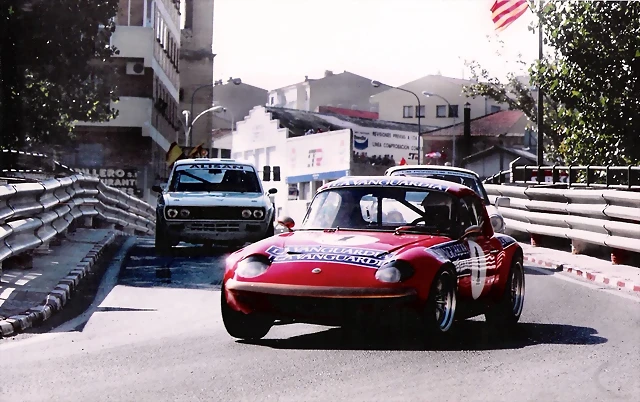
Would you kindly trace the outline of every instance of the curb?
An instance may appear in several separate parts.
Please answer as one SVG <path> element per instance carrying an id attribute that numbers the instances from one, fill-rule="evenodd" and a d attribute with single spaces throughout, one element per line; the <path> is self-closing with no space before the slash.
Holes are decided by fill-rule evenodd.
<path id="1" fill-rule="evenodd" d="M 577 268 L 566 264 L 560 264 L 556 262 L 552 262 L 543 259 L 530 257 L 525 254 L 523 259 L 527 262 L 555 270 L 559 272 L 566 272 L 595 283 L 607 285 L 608 287 L 627 290 L 640 293 L 640 284 L 636 284 L 631 282 L 608 277 L 604 274 L 598 273 L 593 273 L 586 269 Z"/>
<path id="2" fill-rule="evenodd" d="M 84 258 L 71 270 L 68 275 L 61 279 L 55 287 L 40 304 L 20 314 L 15 315 L 0 321 L 0 338 L 15 335 L 29 328 L 37 326 L 50 318 L 57 312 L 63 309 L 67 302 L 75 292 L 78 286 L 87 275 L 100 260 L 106 248 L 112 244 L 119 237 L 123 236 L 127 237 L 134 236 L 120 231 L 114 231 L 108 235 L 102 240 L 94 245 Z"/>

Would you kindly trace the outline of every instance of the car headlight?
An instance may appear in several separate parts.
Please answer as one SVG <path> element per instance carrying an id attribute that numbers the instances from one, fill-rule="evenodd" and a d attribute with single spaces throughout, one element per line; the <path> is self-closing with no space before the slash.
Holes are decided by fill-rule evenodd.
<path id="1" fill-rule="evenodd" d="M 264 273 L 269 267 L 271 263 L 267 257 L 260 255 L 252 255 L 238 262 L 235 272 L 238 275 L 245 278 L 253 278 L 258 276 Z"/>
<path id="2" fill-rule="evenodd" d="M 262 219 L 264 216 L 264 212 L 261 210 L 254 210 L 253 212 L 253 216 L 257 219 Z"/>
<path id="3" fill-rule="evenodd" d="M 178 210 L 173 208 L 168 208 L 170 209 L 167 209 L 166 213 L 169 218 L 173 218 L 177 217 L 178 213 Z"/>
<path id="4" fill-rule="evenodd" d="M 190 213 L 191 212 L 187 209 L 181 209 L 179 213 L 181 218 L 185 218 L 189 217 Z"/>
<path id="5" fill-rule="evenodd" d="M 252 211 L 248 209 L 246 209 L 241 212 L 242 217 L 246 219 L 250 218 L 252 215 Z"/>
<path id="6" fill-rule="evenodd" d="M 504 224 L 504 219 L 499 215 L 492 215 L 490 218 L 491 224 L 495 232 L 501 232 L 504 228 L 505 222 Z"/>
<path id="7" fill-rule="evenodd" d="M 389 283 L 396 283 L 401 282 L 409 278 L 414 274 L 414 270 L 410 263 L 406 261 L 402 260 L 395 260 L 385 264 L 376 270 L 375 277 L 378 281 Z"/>

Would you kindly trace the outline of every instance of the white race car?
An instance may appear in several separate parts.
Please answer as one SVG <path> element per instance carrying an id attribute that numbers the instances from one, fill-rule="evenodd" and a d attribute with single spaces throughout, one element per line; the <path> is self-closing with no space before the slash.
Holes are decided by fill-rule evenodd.
<path id="1" fill-rule="evenodd" d="M 155 248 L 158 253 L 164 254 L 181 241 L 196 244 L 218 245 L 233 247 L 241 247 L 247 242 L 257 241 L 274 235 L 275 208 L 270 197 L 278 191 L 274 188 L 265 193 L 254 165 L 229 159 L 183 159 L 175 163 L 165 189 L 155 185 L 152 189 L 159 193 L 156 214 Z M 277 182 L 280 177 L 274 177 Z"/>
<path id="2" fill-rule="evenodd" d="M 407 176 L 433 178 L 458 183 L 468 187 L 475 191 L 483 200 L 493 228 L 496 233 L 504 233 L 506 228 L 504 219 L 496 207 L 490 203 L 488 196 L 482 182 L 477 174 L 470 170 L 456 167 L 435 165 L 402 165 L 389 168 L 385 173 L 386 176 Z M 509 198 L 504 197 L 500 197 L 496 202 L 503 206 L 507 207 L 510 202 Z"/>

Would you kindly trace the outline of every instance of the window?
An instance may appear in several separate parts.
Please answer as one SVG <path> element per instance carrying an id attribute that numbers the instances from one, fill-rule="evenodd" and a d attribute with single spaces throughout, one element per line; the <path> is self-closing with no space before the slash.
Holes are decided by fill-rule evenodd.
<path id="1" fill-rule="evenodd" d="M 413 117 L 412 108 L 413 110 L 412 106 L 403 106 L 403 118 L 411 118 Z"/>
<path id="2" fill-rule="evenodd" d="M 425 106 L 423 105 L 419 106 L 421 107 L 416 106 L 416 117 L 419 117 L 424 118 L 425 116 Z"/>
<path id="3" fill-rule="evenodd" d="M 441 118 L 447 117 L 446 116 L 446 110 L 447 106 L 445 105 L 437 105 L 436 108 L 436 117 Z"/>
<path id="4" fill-rule="evenodd" d="M 492 105 L 491 108 L 491 113 L 495 113 L 501 111 L 501 107 L 500 106 Z"/>
<path id="5" fill-rule="evenodd" d="M 210 192 L 214 191 L 225 192 L 242 192 L 259 193 L 261 192 L 257 174 L 250 168 L 246 167 L 241 170 L 237 169 L 215 169 L 191 168 L 187 166 L 177 168 L 172 180 L 170 190 L 181 192 Z"/>
<path id="6" fill-rule="evenodd" d="M 270 99 L 270 104 L 273 105 L 274 103 L 274 96 L 271 96 Z"/>
<path id="7" fill-rule="evenodd" d="M 449 110 L 449 114 L 448 117 L 451 118 L 457 118 L 459 117 L 458 112 L 458 105 L 451 105 Z"/>
<path id="8" fill-rule="evenodd" d="M 221 158 L 231 158 L 231 150 L 229 149 L 222 149 L 220 150 L 221 154 Z"/>

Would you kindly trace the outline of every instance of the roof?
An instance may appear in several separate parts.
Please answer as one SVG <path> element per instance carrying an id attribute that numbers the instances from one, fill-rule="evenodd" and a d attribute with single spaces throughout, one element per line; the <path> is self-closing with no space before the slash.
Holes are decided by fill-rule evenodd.
<path id="1" fill-rule="evenodd" d="M 321 191 L 333 188 L 350 187 L 411 187 L 429 190 L 444 191 L 458 195 L 462 195 L 466 193 L 471 194 L 476 194 L 473 190 L 463 185 L 457 183 L 441 180 L 429 178 L 396 176 L 345 176 L 322 186 L 318 191 Z"/>
<path id="2" fill-rule="evenodd" d="M 387 171 L 386 175 L 390 175 L 392 173 L 397 171 L 408 170 L 423 170 L 442 171 L 446 171 L 467 174 L 479 178 L 478 174 L 471 170 L 458 167 L 438 165 L 399 165 L 397 166 L 390 167 Z"/>
<path id="3" fill-rule="evenodd" d="M 507 153 L 517 157 L 527 159 L 533 162 L 537 162 L 537 156 L 530 152 L 523 149 L 511 148 L 506 147 L 499 145 L 495 145 L 464 158 L 463 161 L 467 163 L 482 159 L 485 157 L 494 153 L 501 152 Z"/>
<path id="4" fill-rule="evenodd" d="M 175 162 L 175 166 L 187 164 L 203 164 L 201 163 L 210 164 L 226 164 L 224 163 L 237 164 L 251 166 L 251 164 L 241 161 L 237 161 L 233 159 L 221 158 L 191 158 L 189 159 L 181 159 Z"/>
<path id="5" fill-rule="evenodd" d="M 379 94 L 374 95 L 372 98 L 375 98 L 382 94 L 386 94 L 390 91 L 394 91 L 398 88 L 405 89 L 411 89 L 415 90 L 418 94 L 418 96 L 421 96 L 417 88 L 417 87 L 421 87 L 420 91 L 429 88 L 424 88 L 425 81 L 432 80 L 440 80 L 449 84 L 462 86 L 466 85 L 470 85 L 478 83 L 478 81 L 469 79 L 457 78 L 444 76 L 439 74 L 431 74 L 424 76 L 396 87 L 390 87 L 384 91 Z"/>
<path id="6" fill-rule="evenodd" d="M 308 129 L 328 131 L 357 128 L 358 126 L 401 131 L 414 132 L 418 131 L 418 124 L 401 123 L 376 119 L 369 119 L 349 116 L 328 112 L 312 112 L 301 110 L 269 106 L 265 106 L 266 111 L 272 114 L 272 119 L 278 119 L 281 125 L 289 129 L 292 133 L 292 137 L 302 136 Z M 433 127 L 422 125 L 423 130 L 427 127 Z"/>
<path id="7" fill-rule="evenodd" d="M 477 118 L 471 119 L 471 136 L 496 136 L 514 133 L 522 134 L 522 130 L 518 127 L 523 119 L 528 119 L 523 112 L 515 110 L 505 110 L 485 115 Z M 458 123 L 427 132 L 429 136 L 462 136 L 464 133 L 464 121 Z"/>
<path id="8" fill-rule="evenodd" d="M 288 85 L 270 90 L 270 92 L 286 89 L 302 84 L 306 82 L 317 82 L 326 79 L 341 75 L 347 74 L 356 77 L 371 81 L 371 79 L 369 78 L 358 75 L 345 70 L 341 73 L 334 73 L 327 69 L 324 76 L 320 78 L 309 78 L 306 76 L 304 81 Z"/>

